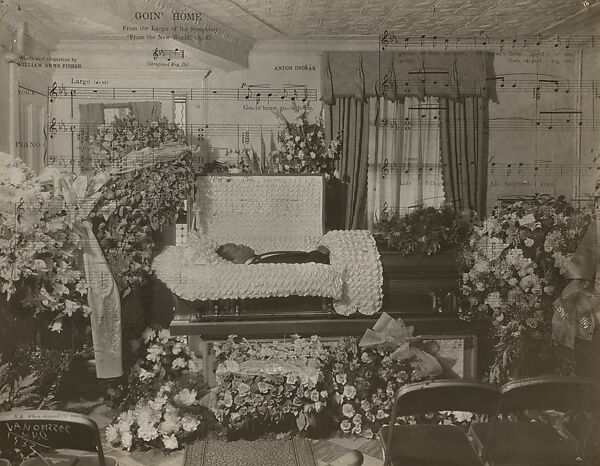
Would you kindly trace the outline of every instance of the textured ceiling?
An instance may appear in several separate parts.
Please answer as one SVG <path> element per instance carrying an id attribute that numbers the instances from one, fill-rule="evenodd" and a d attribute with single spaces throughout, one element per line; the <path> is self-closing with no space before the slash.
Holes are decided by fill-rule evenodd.
<path id="1" fill-rule="evenodd" d="M 393 30 L 405 35 L 444 35 L 449 36 L 478 34 L 482 29 L 489 35 L 522 35 L 535 34 L 591 7 L 597 1 L 587 0 L 179 0 L 170 2 L 191 7 L 234 29 L 257 39 L 275 38 L 283 34 L 291 36 L 367 36 L 380 34 L 385 30 Z"/>
<path id="2" fill-rule="evenodd" d="M 232 29 L 258 40 L 282 38 L 282 35 L 295 38 L 369 36 L 380 34 L 385 30 L 392 30 L 407 36 L 429 35 L 450 36 L 478 34 L 482 29 L 489 35 L 525 35 L 536 34 L 581 12 L 596 7 L 596 0 L 157 0 L 167 9 L 177 10 L 198 11 Z M 52 31 L 62 36 L 69 37 L 115 34 L 120 31 L 121 24 L 115 24 L 113 28 L 94 22 L 94 18 L 83 8 L 79 11 L 64 11 L 37 0 L 13 0 L 29 18 L 44 24 Z M 156 5 L 148 1 L 148 11 Z M 98 6 L 102 5 L 103 0 L 98 0 Z"/>

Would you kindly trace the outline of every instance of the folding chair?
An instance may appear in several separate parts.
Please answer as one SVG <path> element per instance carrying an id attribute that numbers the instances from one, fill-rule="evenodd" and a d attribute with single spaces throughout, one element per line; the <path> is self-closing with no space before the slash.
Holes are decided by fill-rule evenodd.
<path id="1" fill-rule="evenodd" d="M 481 423 L 472 423 L 470 430 L 476 448 L 480 451 L 482 458 L 492 465 L 567 466 L 595 463 L 585 461 L 587 446 L 597 420 L 600 407 L 600 386 L 588 380 L 570 377 L 548 376 L 520 380 L 507 383 L 502 387 L 499 408 L 499 414 L 517 413 L 527 410 L 555 410 L 565 412 L 571 410 L 584 410 L 592 413 L 592 421 L 587 430 L 580 448 L 559 434 L 555 428 L 546 422 L 516 421 L 496 421 Z"/>
<path id="2" fill-rule="evenodd" d="M 25 460 L 21 465 L 28 466 L 46 466 L 50 464 L 69 466 L 76 464 L 80 466 L 115 466 L 119 463 L 115 457 L 105 457 L 103 452 L 101 438 L 97 424 L 87 416 L 63 411 L 41 410 L 17 410 L 0 413 L 0 451 L 19 450 L 27 455 L 35 455 Z M 57 452 L 57 450 L 69 450 L 65 452 Z M 96 453 L 91 456 L 89 452 Z"/>
<path id="3" fill-rule="evenodd" d="M 394 425 L 398 416 L 402 416 L 439 411 L 466 411 L 482 414 L 496 414 L 500 393 L 499 389 L 489 384 L 459 380 L 435 380 L 404 385 L 399 389 L 396 395 L 389 426 L 383 426 L 378 435 L 383 444 L 384 458 L 384 465 L 431 466 L 479 466 L 483 464 L 466 435 L 465 431 L 462 427 L 449 425 Z"/>

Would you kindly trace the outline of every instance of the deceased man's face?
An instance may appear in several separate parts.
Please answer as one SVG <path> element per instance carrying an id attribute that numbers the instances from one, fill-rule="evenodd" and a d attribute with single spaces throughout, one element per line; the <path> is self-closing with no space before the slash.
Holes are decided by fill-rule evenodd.
<path id="1" fill-rule="evenodd" d="M 238 264 L 243 264 L 254 255 L 254 250 L 247 246 L 239 244 L 227 243 L 219 247 L 217 251 L 220 256 L 225 259 Z"/>

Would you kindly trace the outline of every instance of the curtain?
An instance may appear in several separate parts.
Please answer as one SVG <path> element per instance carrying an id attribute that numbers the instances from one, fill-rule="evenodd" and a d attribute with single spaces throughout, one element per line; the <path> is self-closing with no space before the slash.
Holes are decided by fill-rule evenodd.
<path id="1" fill-rule="evenodd" d="M 89 139 L 91 136 L 95 136 L 99 127 L 105 123 L 104 118 L 104 104 L 100 103 L 95 103 L 91 104 L 79 104 L 80 121 L 79 144 L 79 151 L 81 172 L 85 173 L 92 169 Z"/>
<path id="2" fill-rule="evenodd" d="M 324 103 L 333 104 L 338 97 L 355 97 L 359 98 L 384 96 L 389 100 L 402 100 L 406 97 L 419 97 L 432 96 L 454 98 L 469 96 L 483 96 L 497 102 L 495 71 L 493 65 L 494 53 L 480 51 L 408 51 L 398 48 L 382 51 L 332 51 L 322 53 L 321 74 L 321 95 Z"/>
<path id="3" fill-rule="evenodd" d="M 488 110 L 487 99 L 475 97 L 464 97 L 456 100 L 445 98 L 440 98 L 441 152 L 442 156 L 444 185 L 447 201 L 453 204 L 456 210 L 471 209 L 476 211 L 479 218 L 484 218 L 486 211 L 487 183 L 488 133 Z"/>
<path id="4" fill-rule="evenodd" d="M 368 183 L 368 228 L 372 230 L 382 211 L 403 213 L 416 206 L 433 206 L 438 207 L 444 202 L 440 154 L 439 102 L 437 98 L 427 98 L 421 102 L 414 98 L 406 98 L 404 102 L 392 102 L 383 98 L 370 98 L 369 150 L 368 155 L 369 168 Z"/>
<path id="5" fill-rule="evenodd" d="M 334 105 L 325 105 L 327 138 L 331 138 L 341 131 L 342 150 L 340 159 L 337 163 L 337 168 L 340 173 L 343 188 L 337 191 L 336 204 L 342 207 L 341 220 L 338 227 L 348 229 L 363 229 L 367 227 L 367 211 L 366 207 L 367 195 L 368 148 L 369 132 L 369 106 L 368 102 L 352 97 L 337 98 Z"/>
<path id="6" fill-rule="evenodd" d="M 161 103 L 153 101 L 145 101 L 141 102 L 131 102 L 129 103 L 131 110 L 133 116 L 141 123 L 149 121 L 154 121 L 158 120 L 161 116 Z"/>

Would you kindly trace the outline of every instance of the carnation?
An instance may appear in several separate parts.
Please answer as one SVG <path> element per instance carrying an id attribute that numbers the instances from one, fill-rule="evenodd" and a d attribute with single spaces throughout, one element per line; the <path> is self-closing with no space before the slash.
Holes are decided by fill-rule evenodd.
<path id="1" fill-rule="evenodd" d="M 115 424 L 107 426 L 106 431 L 105 430 L 107 441 L 112 444 L 116 444 L 120 440 L 120 436 L 118 427 Z"/>
<path id="2" fill-rule="evenodd" d="M 198 394 L 195 390 L 191 390 L 187 388 L 183 388 L 178 394 L 173 397 L 173 400 L 178 404 L 182 406 L 191 406 L 197 403 L 196 397 Z"/>
<path id="3" fill-rule="evenodd" d="M 178 448 L 178 443 L 177 439 L 175 435 L 171 435 L 167 437 L 163 436 L 162 438 L 164 446 L 168 449 L 173 450 Z"/>
<path id="4" fill-rule="evenodd" d="M 122 434 L 121 439 L 121 444 L 124 448 L 128 450 L 131 448 L 133 440 L 133 436 L 132 436 L 131 432 L 126 432 Z"/>

